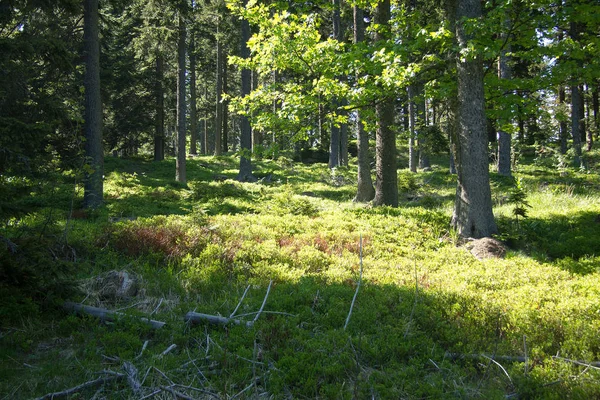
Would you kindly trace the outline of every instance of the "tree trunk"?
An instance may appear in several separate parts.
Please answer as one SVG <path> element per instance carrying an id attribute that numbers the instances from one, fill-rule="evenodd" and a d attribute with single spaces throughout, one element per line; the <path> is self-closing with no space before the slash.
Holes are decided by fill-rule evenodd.
<path id="1" fill-rule="evenodd" d="M 186 182 L 186 97 L 185 99 L 186 91 L 185 83 L 186 71 L 186 30 L 184 18 L 180 11 L 179 19 L 178 38 L 178 47 L 177 52 L 178 56 L 177 79 L 177 144 L 176 155 L 176 181 L 185 184 Z"/>
<path id="2" fill-rule="evenodd" d="M 500 120 L 498 123 L 497 140 L 498 144 L 497 161 L 497 172 L 503 176 L 511 176 L 511 135 L 501 128 L 506 123 L 511 123 L 511 120 L 506 121 Z M 510 52 L 510 48 L 501 51 L 498 66 L 498 74 L 500 79 L 507 81 L 512 79 L 512 72 L 509 66 L 507 52 Z M 502 37 L 506 37 L 505 33 Z"/>
<path id="3" fill-rule="evenodd" d="M 376 104 L 376 118 L 377 122 L 376 135 L 376 191 L 373 203 L 375 206 L 386 205 L 394 207 L 398 207 L 398 191 L 396 150 L 395 136 L 392 126 L 394 122 L 394 97 L 389 97 Z M 374 14 L 374 24 L 381 26 L 388 26 L 390 18 L 390 0 L 384 0 L 377 4 Z M 380 31 L 376 31 L 375 36 L 375 42 L 384 41 L 387 39 L 386 35 Z"/>
<path id="4" fill-rule="evenodd" d="M 357 192 L 354 201 L 359 202 L 367 202 L 372 200 L 375 195 L 370 169 L 369 148 L 369 139 L 368 134 L 365 130 L 362 122 L 360 109 L 356 114 L 357 150 L 358 165 L 357 188 Z M 354 20 L 354 44 L 364 41 L 364 34 L 365 30 L 364 23 L 364 13 L 363 9 L 355 5 L 353 8 Z"/>
<path id="5" fill-rule="evenodd" d="M 340 127 L 333 122 L 331 124 L 330 150 L 329 152 L 329 168 L 334 168 L 340 166 L 340 149 L 341 151 L 340 143 L 341 139 L 340 134 Z M 333 8 L 333 14 L 332 18 L 333 26 L 333 38 L 336 40 L 341 41 L 341 23 L 340 4 L 340 0 L 332 0 Z M 339 104 L 339 102 L 336 98 L 332 103 L 334 115 L 335 117 Z"/>
<path id="6" fill-rule="evenodd" d="M 237 178 L 238 181 L 256 181 L 256 179 L 252 174 L 251 156 L 252 152 L 252 132 L 249 120 L 247 116 L 242 115 L 240 118 L 240 143 L 241 151 L 239 171 Z M 248 48 L 247 43 L 250 37 L 250 30 L 249 23 L 245 18 L 241 22 L 241 48 L 240 52 L 243 59 L 249 58 L 250 52 Z M 252 82 L 252 75 L 249 69 L 244 68 L 241 72 L 241 96 L 244 97 L 250 94 Z"/>
<path id="7" fill-rule="evenodd" d="M 192 31 L 191 34 L 189 49 L 190 71 L 190 154 L 197 155 L 198 128 L 197 105 L 196 76 L 196 66 L 195 43 L 195 38 Z"/>
<path id="8" fill-rule="evenodd" d="M 163 86 L 164 74 L 164 61 L 161 54 L 156 54 L 156 65 L 155 69 L 156 73 L 155 80 L 155 94 L 156 108 L 154 144 L 154 161 L 160 161 L 164 160 L 165 141 L 164 116 L 164 90 Z"/>
<path id="9" fill-rule="evenodd" d="M 348 168 L 348 161 L 349 163 L 348 154 L 348 124 L 345 123 L 340 126 L 340 165 Z"/>
<path id="10" fill-rule="evenodd" d="M 418 83 L 418 91 L 419 95 L 416 99 L 416 126 L 417 132 L 416 137 L 418 141 L 418 147 L 419 169 L 431 168 L 428 151 L 427 138 L 425 134 L 425 127 L 427 126 L 426 117 L 426 104 L 425 99 L 424 86 L 422 83 Z"/>
<path id="11" fill-rule="evenodd" d="M 583 168 L 582 151 L 582 145 L 581 141 L 582 133 L 582 126 L 580 118 L 582 107 L 583 109 L 583 99 L 578 85 L 571 85 L 571 133 L 573 141 L 573 147 L 575 154 L 574 162 L 576 167 Z"/>
<path id="12" fill-rule="evenodd" d="M 568 145 L 568 130 L 567 123 L 562 117 L 559 123 L 559 131 L 560 149 L 560 153 L 564 155 L 567 153 Z M 561 108 L 565 102 L 566 98 L 565 88 L 561 85 L 558 91 L 558 101 Z"/>
<path id="13" fill-rule="evenodd" d="M 84 208 L 97 208 L 103 204 L 103 190 L 104 154 L 102 140 L 102 108 L 100 86 L 100 70 L 99 55 L 100 51 L 99 40 L 99 23 L 98 0 L 85 0 L 84 5 L 84 54 L 85 64 L 84 87 L 85 91 L 84 108 L 84 129 L 86 141 L 85 146 L 86 163 L 84 189 Z"/>
<path id="14" fill-rule="evenodd" d="M 484 100 L 483 69 L 480 57 L 472 59 L 465 59 L 457 55 L 457 76 L 458 82 L 457 109 L 457 137 L 455 141 L 456 150 L 457 188 L 455 204 L 452 219 L 452 225 L 461 236 L 477 238 L 486 237 L 496 233 L 497 229 L 492 210 L 491 192 L 489 180 L 489 168 L 487 147 L 488 141 L 486 129 L 486 118 L 484 108 Z M 459 48 L 459 53 L 467 50 L 470 37 L 465 31 L 465 19 L 481 18 L 481 4 L 479 0 L 457 0 L 456 5 L 454 25 Z"/>
<path id="15" fill-rule="evenodd" d="M 222 98 L 222 56 L 221 45 L 219 35 L 219 28 L 217 24 L 216 51 L 217 58 L 216 63 L 216 105 L 214 146 L 214 155 L 219 157 L 222 153 L 221 135 L 222 131 L 222 106 L 221 102 Z"/>
<path id="16" fill-rule="evenodd" d="M 416 114 L 416 107 L 415 98 L 417 95 L 417 88 L 413 85 L 409 85 L 408 89 L 408 93 L 409 137 L 409 170 L 414 173 L 417 173 L 418 160 L 417 141 Z"/>
<path id="17" fill-rule="evenodd" d="M 228 101 L 224 100 L 221 107 L 222 111 L 222 141 L 223 153 L 227 153 L 229 149 L 228 148 L 229 117 L 228 108 Z M 228 69 L 225 54 L 227 50 L 223 49 L 223 59 L 222 64 L 223 68 L 222 79 L 222 93 L 227 93 L 228 89 Z"/>
<path id="18" fill-rule="evenodd" d="M 257 129 L 253 127 L 252 128 L 252 152 L 255 153 L 260 145 L 262 144 L 262 137 L 261 132 Z M 253 90 L 257 88 L 259 83 L 258 80 L 259 75 L 257 71 L 252 71 L 252 87 L 251 89 Z"/>

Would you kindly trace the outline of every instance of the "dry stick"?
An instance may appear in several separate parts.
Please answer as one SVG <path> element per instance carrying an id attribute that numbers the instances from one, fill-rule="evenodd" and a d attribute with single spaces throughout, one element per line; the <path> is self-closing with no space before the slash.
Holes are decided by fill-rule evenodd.
<path id="1" fill-rule="evenodd" d="M 131 363 L 126 361 L 123 365 L 123 369 L 124 369 L 127 375 L 127 380 L 129 385 L 136 396 L 140 395 L 141 388 L 141 384 L 138 379 L 138 371 L 136 367 Z"/>
<path id="2" fill-rule="evenodd" d="M 246 296 L 248 291 L 250 287 L 250 285 L 248 285 L 245 290 L 241 298 L 236 307 L 229 317 L 230 319 L 234 316 L 241 305 Z"/>
<path id="3" fill-rule="evenodd" d="M 177 391 L 172 388 L 173 387 L 167 386 L 160 386 L 160 388 L 171 393 L 174 397 L 186 400 L 195 400 L 195 399 Z"/>
<path id="4" fill-rule="evenodd" d="M 498 365 L 508 378 L 512 386 L 512 380 L 509 375 L 505 369 L 502 365 L 492 358 L 484 355 L 481 355 L 485 358 L 489 359 L 489 360 L 497 365 Z"/>
<path id="5" fill-rule="evenodd" d="M 263 302 L 258 312 L 252 322 L 253 323 L 257 321 L 260 316 L 260 315 L 262 312 L 266 303 L 267 299 L 269 295 L 273 280 L 270 280 Z"/>
<path id="6" fill-rule="evenodd" d="M 359 280 L 352 300 L 348 315 L 347 316 L 343 329 L 346 330 L 347 327 L 350 320 L 354 305 L 361 285 L 363 272 L 363 254 L 362 233 L 360 236 L 359 249 L 360 265 L 360 269 Z"/>
<path id="7" fill-rule="evenodd" d="M 140 358 L 147 347 L 147 346 L 149 343 L 149 342 L 147 339 L 144 343 L 140 352 L 135 358 L 136 360 Z"/>
<path id="8" fill-rule="evenodd" d="M 163 357 L 164 356 L 176 348 L 178 346 L 175 344 L 171 344 L 168 348 L 159 355 L 159 357 Z"/>
<path id="9" fill-rule="evenodd" d="M 162 303 L 164 299 L 162 298 L 161 298 L 158 304 L 155 308 L 150 314 L 150 315 L 154 315 L 158 310 L 162 304 Z"/>
<path id="10" fill-rule="evenodd" d="M 37 400 L 44 400 L 55 399 L 69 396 L 82 390 L 91 387 L 104 384 L 113 381 L 125 378 L 126 376 L 125 374 L 117 373 L 112 372 L 112 376 L 106 377 L 101 377 L 91 381 L 86 382 L 82 384 L 65 390 L 60 392 L 50 393 L 36 399 Z"/>
<path id="11" fill-rule="evenodd" d="M 218 324 L 225 325 L 231 323 L 238 325 L 245 325 L 250 328 L 253 324 L 253 321 L 243 321 L 236 319 L 232 319 L 224 317 L 206 314 L 193 312 L 188 312 L 184 318 L 185 322 L 195 323 L 199 323 L 202 321 L 206 321 L 213 324 Z"/>
<path id="12" fill-rule="evenodd" d="M 600 362 L 589 362 L 589 363 L 582 361 L 567 359 L 562 357 L 556 356 L 552 356 L 553 359 L 562 360 L 560 361 L 569 362 L 578 365 L 598 370 L 600 370 Z"/>
<path id="13" fill-rule="evenodd" d="M 74 312 L 78 314 L 84 314 L 91 315 L 98 318 L 103 321 L 111 322 L 120 317 L 126 316 L 126 314 L 121 313 L 97 307 L 87 306 L 81 304 L 70 302 L 65 302 L 63 306 L 66 310 Z M 147 324 L 152 328 L 157 329 L 162 328 L 166 324 L 165 322 L 157 321 L 146 318 L 139 318 L 139 320 Z"/>

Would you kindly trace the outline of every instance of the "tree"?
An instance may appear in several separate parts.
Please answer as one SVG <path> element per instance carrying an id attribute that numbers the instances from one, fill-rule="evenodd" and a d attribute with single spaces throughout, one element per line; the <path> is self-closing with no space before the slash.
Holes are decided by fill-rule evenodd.
<path id="1" fill-rule="evenodd" d="M 365 129 L 362 119 L 362 113 L 359 109 L 356 114 L 357 155 L 358 163 L 357 192 L 354 201 L 359 202 L 364 202 L 371 201 L 375 195 L 375 190 L 373 186 L 370 169 L 369 148 L 369 136 Z M 355 4 L 353 8 L 354 24 L 354 45 L 364 42 L 364 10 Z"/>
<path id="2" fill-rule="evenodd" d="M 452 225 L 461 236 L 477 238 L 490 236 L 498 231 L 492 211 L 492 207 L 487 146 L 486 120 L 484 102 L 483 68 L 481 58 L 472 48 L 472 37 L 466 28 L 469 20 L 480 19 L 482 15 L 480 0 L 457 0 L 450 2 L 450 12 L 458 45 L 458 53 L 456 57 L 457 79 L 457 127 L 455 144 L 455 158 L 457 173 L 457 188 L 452 221 Z"/>
<path id="3" fill-rule="evenodd" d="M 374 206 L 388 205 L 394 207 L 398 207 L 398 192 L 396 151 L 395 134 L 392 126 L 394 122 L 394 104 L 395 98 L 388 94 L 388 97 L 383 99 L 377 103 L 375 111 L 377 124 L 376 133 L 376 180 L 375 197 L 373 201 Z M 374 12 L 374 23 L 378 28 L 375 34 L 375 40 L 376 44 L 385 42 L 389 37 L 389 24 L 391 11 L 390 0 L 384 0 L 376 5 Z"/>
<path id="4" fill-rule="evenodd" d="M 251 156 L 252 150 L 252 132 L 249 119 L 243 114 L 240 118 L 240 148 L 240 165 L 237 180 L 242 181 L 255 181 L 256 179 L 252 174 Z M 250 54 L 247 44 L 250 37 L 250 29 L 249 22 L 245 19 L 241 19 L 241 58 L 248 59 Z M 251 70 L 247 68 L 242 68 L 241 73 L 241 96 L 244 97 L 249 95 L 251 91 L 252 81 Z"/>
<path id="5" fill-rule="evenodd" d="M 99 23 L 98 0 L 84 0 L 84 44 L 85 74 L 84 78 L 85 98 L 84 106 L 85 110 L 84 123 L 85 139 L 86 137 L 85 150 L 86 160 L 84 192 L 84 208 L 96 208 L 103 204 L 103 194 L 104 154 L 102 140 L 102 109 L 100 92 L 99 33 Z"/>
<path id="6" fill-rule="evenodd" d="M 187 179 L 186 176 L 186 28 L 182 9 L 180 10 L 178 20 L 178 24 L 177 70 L 177 145 L 176 168 L 176 180 L 181 183 L 186 184 Z"/>

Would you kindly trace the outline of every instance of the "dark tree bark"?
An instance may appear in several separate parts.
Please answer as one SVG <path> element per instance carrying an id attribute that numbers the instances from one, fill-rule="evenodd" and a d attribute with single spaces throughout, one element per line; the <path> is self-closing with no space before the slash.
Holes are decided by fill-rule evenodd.
<path id="1" fill-rule="evenodd" d="M 218 156 L 222 154 L 221 134 L 222 132 L 222 106 L 221 102 L 222 98 L 222 57 L 223 59 L 219 34 L 219 28 L 217 24 L 216 51 L 217 58 L 216 63 L 216 104 L 215 125 L 214 148 L 214 155 Z"/>
<path id="2" fill-rule="evenodd" d="M 154 161 L 160 161 L 164 160 L 165 140 L 165 134 L 164 123 L 165 119 L 164 114 L 164 90 L 163 86 L 164 76 L 164 60 L 161 54 L 157 54 L 155 64 L 155 105 L 156 109 L 154 143 Z"/>
<path id="3" fill-rule="evenodd" d="M 228 103 L 226 100 L 222 100 L 222 107 L 221 105 L 222 113 L 222 141 L 223 153 L 227 153 L 228 149 L 229 119 L 229 114 Z M 227 93 L 228 89 L 228 71 L 227 62 L 225 62 L 226 56 L 226 50 L 222 49 L 223 53 L 223 60 L 222 64 L 223 68 L 222 77 L 222 93 Z"/>
<path id="4" fill-rule="evenodd" d="M 398 193 L 397 168 L 395 134 L 392 128 L 394 120 L 394 97 L 389 97 L 379 102 L 376 106 L 376 117 L 377 121 L 376 138 L 376 190 L 373 204 L 377 206 L 386 205 L 394 207 L 398 207 Z M 375 42 L 387 40 L 387 32 L 382 31 L 389 27 L 390 13 L 390 0 L 384 0 L 377 4 L 374 14 L 374 23 L 384 28 L 375 32 Z"/>
<path id="5" fill-rule="evenodd" d="M 409 170 L 414 173 L 417 173 L 418 161 L 417 138 L 417 131 L 416 124 L 417 120 L 416 115 L 417 115 L 415 98 L 418 94 L 417 89 L 414 84 L 408 87 L 408 93 L 409 137 Z"/>
<path id="6" fill-rule="evenodd" d="M 348 155 L 348 124 L 345 123 L 340 126 L 340 165 L 347 167 L 349 162 Z"/>
<path id="7" fill-rule="evenodd" d="M 372 180 L 370 168 L 369 149 L 369 139 L 368 134 L 365 130 L 362 122 L 360 109 L 356 115 L 357 149 L 358 166 L 357 191 L 354 201 L 359 202 L 367 202 L 373 199 L 375 195 L 375 191 Z M 355 5 L 353 9 L 354 19 L 354 44 L 364 41 L 364 34 L 365 30 L 364 23 L 364 11 L 359 7 Z"/>
<path id="8" fill-rule="evenodd" d="M 571 132 L 573 143 L 573 147 L 575 154 L 574 162 L 576 167 L 583 167 L 582 152 L 582 145 L 581 140 L 583 129 L 582 123 L 580 118 L 583 107 L 583 97 L 578 85 L 576 84 L 571 86 Z"/>
<path id="9" fill-rule="evenodd" d="M 252 150 L 254 154 L 257 150 L 257 147 L 261 145 L 262 143 L 262 135 L 260 131 L 259 130 L 252 127 Z M 251 78 L 252 87 L 251 89 L 253 90 L 257 88 L 259 83 L 258 80 L 259 75 L 257 71 L 252 71 L 252 80 Z"/>
<path id="10" fill-rule="evenodd" d="M 568 149 L 568 138 L 569 134 L 568 130 L 567 121 L 561 118 L 559 122 L 559 130 L 560 150 L 561 154 L 566 154 Z M 558 101 L 560 105 L 564 104 L 566 99 L 566 95 L 564 86 L 560 85 L 558 92 Z"/>
<path id="11" fill-rule="evenodd" d="M 86 168 L 84 187 L 84 208 L 97 208 L 103 204 L 103 190 L 104 156 L 102 141 L 102 108 L 100 86 L 100 69 L 99 56 L 100 52 L 99 39 L 99 23 L 98 0 L 84 0 L 84 54 L 85 64 L 84 87 L 85 91 L 84 108 L 84 120 Z"/>
<path id="12" fill-rule="evenodd" d="M 511 135 L 502 129 L 502 125 L 506 122 L 501 120 L 497 122 L 500 128 L 497 132 L 498 151 L 497 154 L 497 171 L 500 175 L 507 176 L 511 176 Z M 501 80 L 508 80 L 512 79 L 512 72 L 509 65 L 509 60 L 507 54 L 510 50 L 510 48 L 501 51 L 498 66 L 498 75 Z"/>
<path id="13" fill-rule="evenodd" d="M 457 188 L 455 204 L 452 219 L 452 225 L 461 236 L 477 238 L 490 236 L 498 231 L 492 211 L 491 191 L 489 180 L 489 168 L 487 147 L 488 141 L 486 130 L 486 118 L 484 108 L 484 100 L 483 69 L 480 57 L 472 59 L 465 59 L 457 56 L 457 76 L 458 82 L 457 107 L 457 137 L 455 141 L 456 152 L 455 157 L 457 172 Z M 459 47 L 459 52 L 468 46 L 469 37 L 465 30 L 465 19 L 480 18 L 482 14 L 480 0 L 457 0 L 454 12 L 454 20 L 455 32 Z"/>
<path id="14" fill-rule="evenodd" d="M 184 19 L 180 10 L 178 33 L 178 44 L 177 53 L 178 57 L 177 78 L 177 138 L 176 161 L 176 181 L 185 184 L 186 182 L 186 92 L 185 82 L 186 70 L 186 28 Z"/>
<path id="15" fill-rule="evenodd" d="M 596 80 L 596 82 L 592 86 L 592 101 L 593 115 L 593 119 L 595 130 L 595 139 L 598 140 L 598 136 L 600 132 L 600 128 L 599 109 L 599 98 L 600 80 Z"/>
<path id="16" fill-rule="evenodd" d="M 196 75 L 196 65 L 195 42 L 194 32 L 192 31 L 190 37 L 189 53 L 190 67 L 190 154 L 195 155 L 197 154 L 198 128 L 197 105 Z"/>
<path id="17" fill-rule="evenodd" d="M 334 168 L 340 166 L 340 139 L 341 141 L 340 127 L 335 125 L 332 121 L 331 126 L 331 133 L 329 155 L 329 168 Z M 336 40 L 341 41 L 341 23 L 340 4 L 340 0 L 332 0 L 333 8 L 333 15 L 332 19 L 333 23 L 333 38 Z M 336 112 L 339 105 L 339 101 L 334 99 L 333 104 L 334 112 Z"/>
<path id="18" fill-rule="evenodd" d="M 240 116 L 240 143 L 241 151 L 239 172 L 237 178 L 240 181 L 256 181 L 256 179 L 252 174 L 251 153 L 252 155 L 252 132 L 249 120 L 247 116 Z M 241 22 L 241 57 L 245 59 L 249 57 L 250 53 L 247 44 L 250 37 L 250 29 L 248 21 L 244 19 Z M 241 93 L 242 97 L 249 95 L 251 91 L 252 80 L 251 71 L 248 69 L 242 69 L 241 74 Z"/>

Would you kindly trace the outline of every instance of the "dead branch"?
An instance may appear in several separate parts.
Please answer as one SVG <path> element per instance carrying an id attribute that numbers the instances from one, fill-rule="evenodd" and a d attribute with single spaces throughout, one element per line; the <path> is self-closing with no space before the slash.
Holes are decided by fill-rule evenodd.
<path id="1" fill-rule="evenodd" d="M 250 285 L 248 285 L 245 290 L 241 298 L 236 307 L 229 317 L 230 319 L 234 316 L 241 305 L 246 296 L 248 291 L 250 287 Z"/>
<path id="2" fill-rule="evenodd" d="M 204 321 L 208 322 L 212 324 L 221 325 L 226 325 L 232 323 L 238 325 L 247 325 L 245 326 L 250 327 L 254 324 L 253 321 L 242 321 L 237 319 L 233 319 L 220 316 L 206 314 L 193 312 L 188 312 L 184 318 L 185 322 L 188 322 L 196 324 L 200 323 Z"/>
<path id="3" fill-rule="evenodd" d="M 50 393 L 36 399 L 37 400 L 45 400 L 56 399 L 69 396 L 76 393 L 88 388 L 93 387 L 104 384 L 109 382 L 126 378 L 126 375 L 121 373 L 116 373 L 112 372 L 111 376 L 104 376 L 91 381 L 86 382 L 77 386 L 67 389 L 63 391 L 59 392 Z"/>
<path id="4" fill-rule="evenodd" d="M 454 359 L 452 360 L 461 359 L 470 359 L 485 358 L 495 360 L 500 360 L 512 362 L 525 362 L 526 358 L 521 356 L 508 356 L 498 355 L 476 354 L 472 354 L 450 353 L 446 353 L 444 358 Z"/>
<path id="5" fill-rule="evenodd" d="M 84 315 L 90 315 L 98 318 L 103 321 L 113 322 L 118 318 L 124 317 L 127 315 L 122 313 L 101 308 L 83 305 L 78 303 L 69 302 L 65 302 L 63 306 L 67 311 L 75 312 L 77 314 Z M 159 329 L 163 327 L 166 323 L 161 321 L 152 320 L 144 317 L 140 318 L 138 317 L 139 320 L 147 324 L 154 329 Z"/>
<path id="6" fill-rule="evenodd" d="M 253 323 L 257 321 L 264 308 L 265 305 L 270 292 L 270 291 L 272 284 L 272 282 L 274 281 L 270 280 L 263 302 L 260 308 L 253 321 L 252 320 Z"/>
<path id="7" fill-rule="evenodd" d="M 362 280 L 363 271 L 362 238 L 362 233 L 360 236 L 359 250 L 360 260 L 360 273 L 358 283 L 352 300 L 349 312 L 346 319 L 345 324 L 343 329 L 346 330 L 348 324 L 350 320 L 350 319 L 353 309 Z"/>

